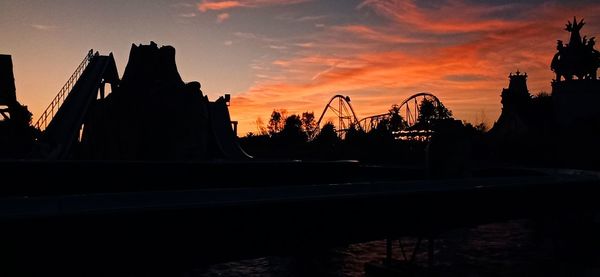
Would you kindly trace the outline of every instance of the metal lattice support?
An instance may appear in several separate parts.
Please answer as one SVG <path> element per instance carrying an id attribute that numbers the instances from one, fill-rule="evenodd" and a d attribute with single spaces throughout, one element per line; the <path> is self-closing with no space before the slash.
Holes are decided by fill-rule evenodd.
<path id="1" fill-rule="evenodd" d="M 434 107 L 437 107 L 441 105 L 440 101 L 435 95 L 425 92 L 421 92 L 423 93 L 418 93 L 411 96 L 406 99 L 401 103 L 400 108 L 400 113 L 404 118 L 406 122 L 408 127 L 414 126 L 417 123 L 420 111 L 420 105 L 422 101 L 426 99 L 433 103 Z"/>
<path id="2" fill-rule="evenodd" d="M 441 105 L 440 101 L 435 95 L 425 92 L 421 92 L 413 95 L 407 98 L 399 105 L 400 113 L 404 118 L 406 122 L 406 127 L 409 128 L 413 126 L 417 123 L 420 111 L 420 105 L 423 100 L 426 99 L 433 103 L 434 106 L 437 107 Z M 359 122 L 360 127 L 366 132 L 368 132 L 376 127 L 382 120 L 389 119 L 392 115 L 389 113 L 383 113 L 385 114 L 380 114 L 366 117 L 361 119 Z"/>
<path id="3" fill-rule="evenodd" d="M 382 121 L 390 118 L 390 113 L 384 113 L 386 114 L 381 114 L 370 116 L 363 118 L 359 121 L 359 125 L 362 130 L 366 132 L 368 132 L 371 130 L 376 129 L 380 122 L 382 122 Z"/>
<path id="4" fill-rule="evenodd" d="M 53 99 L 49 105 L 34 125 L 38 129 L 42 131 L 45 130 L 49 123 L 52 119 L 59 108 L 66 98 L 81 75 L 89 63 L 95 55 L 98 55 L 98 53 L 94 54 L 93 49 L 91 49 L 67 81 L 64 86 L 60 89 L 58 93 Z"/>
<path id="5" fill-rule="evenodd" d="M 353 125 L 359 127 L 358 120 L 354 111 L 351 105 L 349 96 L 337 95 L 333 96 L 325 107 L 317 123 L 317 127 L 321 129 L 321 123 L 325 115 L 328 111 L 332 112 L 335 116 L 338 122 L 331 122 L 336 123 L 336 131 L 340 137 L 344 137 L 349 128 Z"/>

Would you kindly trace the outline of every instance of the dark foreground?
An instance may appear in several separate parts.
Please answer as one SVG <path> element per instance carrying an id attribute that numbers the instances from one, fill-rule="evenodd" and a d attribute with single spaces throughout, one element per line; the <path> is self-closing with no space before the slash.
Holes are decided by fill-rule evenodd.
<path id="1" fill-rule="evenodd" d="M 536 222 L 528 220 L 514 220 L 500 223 L 488 224 L 470 228 L 460 228 L 442 234 L 436 239 L 435 262 L 434 270 L 437 276 L 445 277 L 474 276 L 576 276 L 600 276 L 600 246 L 598 239 L 589 241 L 594 251 L 582 253 L 558 244 L 569 242 L 569 238 L 559 241 L 553 240 L 548 224 L 543 228 Z M 272 256 L 218 264 L 206 267 L 197 267 L 178 274 L 184 276 L 364 276 L 364 264 L 372 261 L 381 262 L 385 257 L 385 241 L 372 241 L 292 256 Z M 422 272 L 426 272 L 426 250 L 417 253 L 418 264 Z M 415 243 L 416 238 L 402 238 L 403 244 Z M 402 252 L 395 247 L 394 258 L 402 259 Z"/>
<path id="2" fill-rule="evenodd" d="M 95 163 L 80 162 L 76 163 L 4 163 L 6 174 L 16 174 L 26 169 L 37 174 L 23 175 L 24 183 L 4 185 L 0 202 L 0 214 L 3 272 L 12 275 L 64 274 L 69 275 L 104 275 L 119 272 L 135 273 L 140 269 L 153 273 L 173 273 L 233 260 L 264 256 L 310 258 L 326 249 L 341 249 L 348 244 L 380 240 L 389 237 L 411 237 L 442 238 L 455 231 L 479 225 L 515 219 L 528 219 L 541 229 L 553 243 L 561 261 L 593 256 L 597 213 L 600 203 L 596 202 L 599 183 L 599 175 L 587 172 L 510 169 L 483 169 L 476 171 L 468 178 L 427 180 L 415 169 L 387 166 L 368 166 L 353 162 L 319 163 L 286 162 L 282 163 Z M 442 242 L 436 256 L 444 257 Z M 380 251 L 366 247 L 364 252 L 371 253 Z M 493 255 L 494 248 L 482 247 Z M 457 256 L 450 250 L 446 256 Z M 475 262 L 484 268 L 494 268 Z M 511 233 L 510 228 L 500 232 Z"/>

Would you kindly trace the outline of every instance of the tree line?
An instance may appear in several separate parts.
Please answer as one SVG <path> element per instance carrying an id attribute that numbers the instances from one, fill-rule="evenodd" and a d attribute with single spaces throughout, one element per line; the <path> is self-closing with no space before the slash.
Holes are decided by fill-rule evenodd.
<path id="1" fill-rule="evenodd" d="M 451 111 L 442 104 L 438 104 L 428 99 L 423 99 L 419 105 L 419 111 L 416 123 L 410 126 L 400 112 L 400 105 L 393 104 L 388 111 L 388 115 L 380 119 L 374 127 L 366 131 L 355 123 L 351 124 L 347 130 L 337 130 L 333 122 L 328 122 L 319 127 L 316 122 L 314 112 L 305 112 L 301 114 L 290 114 L 285 110 L 273 110 L 266 125 L 258 118 L 257 123 L 257 133 L 250 132 L 239 140 L 245 150 L 257 158 L 282 158 L 312 160 L 352 159 L 380 161 L 424 161 L 424 152 L 429 140 L 399 139 L 398 135 L 399 131 L 407 131 L 430 130 L 436 132 L 463 132 L 480 133 L 485 130 L 485 126 L 475 126 L 455 120 Z"/>

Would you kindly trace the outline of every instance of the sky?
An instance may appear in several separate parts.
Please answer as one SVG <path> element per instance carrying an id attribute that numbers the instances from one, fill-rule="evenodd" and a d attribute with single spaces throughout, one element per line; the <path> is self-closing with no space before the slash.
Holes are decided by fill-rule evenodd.
<path id="1" fill-rule="evenodd" d="M 0 5 L 0 54 L 12 54 L 18 100 L 29 108 L 36 120 L 81 61 L 89 49 L 99 50 L 101 54 L 114 53 L 120 75 L 126 65 L 132 43 L 171 45 L 177 49 L 176 60 L 180 74 L 185 82 L 200 81 L 203 93 L 213 100 L 226 93 L 232 94 L 230 112 L 233 120 L 239 121 L 239 135 L 257 131 L 257 119 L 266 123 L 273 109 L 284 109 L 291 113 L 313 112 L 318 115 L 334 94 L 348 95 L 359 118 L 386 112 L 393 105 L 418 92 L 432 92 L 453 112 L 456 118 L 476 123 L 484 121 L 492 125 L 501 112 L 500 95 L 502 88 L 508 86 L 508 73 L 518 71 L 527 72 L 530 93 L 551 92 L 550 83 L 553 77 L 549 64 L 556 50 L 556 40 L 568 41 L 568 32 L 564 31 L 565 24 L 575 16 L 586 20 L 581 36 L 600 36 L 600 4 L 593 1 L 500 1 L 450 0 L 427 1 L 407 0 L 224 0 L 176 1 L 158 0 L 99 1 L 93 0 L 1 0 Z"/>

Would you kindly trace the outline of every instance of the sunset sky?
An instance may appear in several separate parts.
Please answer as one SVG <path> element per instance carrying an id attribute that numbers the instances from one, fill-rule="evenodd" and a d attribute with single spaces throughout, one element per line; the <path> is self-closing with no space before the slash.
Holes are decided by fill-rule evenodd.
<path id="1" fill-rule="evenodd" d="M 568 32 L 564 31 L 564 24 L 575 16 L 584 17 L 586 22 L 581 35 L 600 36 L 600 5 L 594 1 L 478 1 L 457 0 L 443 1 L 377 0 L 227 0 L 177 1 L 155 0 L 102 1 L 80 0 L 35 1 L 24 0 L 1 0 L 0 5 L 0 54 L 11 54 L 13 58 L 18 100 L 32 111 L 36 120 L 91 47 L 103 54 L 114 53 L 121 75 L 126 64 L 131 44 L 155 42 L 159 45 L 173 45 L 177 50 L 177 64 L 184 81 L 199 81 L 205 94 L 212 100 L 226 93 L 232 93 L 231 113 L 233 120 L 239 120 L 240 135 L 256 130 L 256 121 L 259 117 L 266 122 L 273 109 L 286 109 L 293 114 L 311 110 L 319 114 L 330 97 L 336 94 L 349 95 L 359 117 L 386 112 L 390 106 L 415 93 L 426 91 L 435 94 L 460 119 L 474 122 L 485 120 L 491 125 L 500 113 L 500 91 L 508 85 L 507 75 L 517 70 L 528 72 L 530 92 L 549 91 L 553 75 L 549 67 L 558 39 L 568 42 Z"/>

